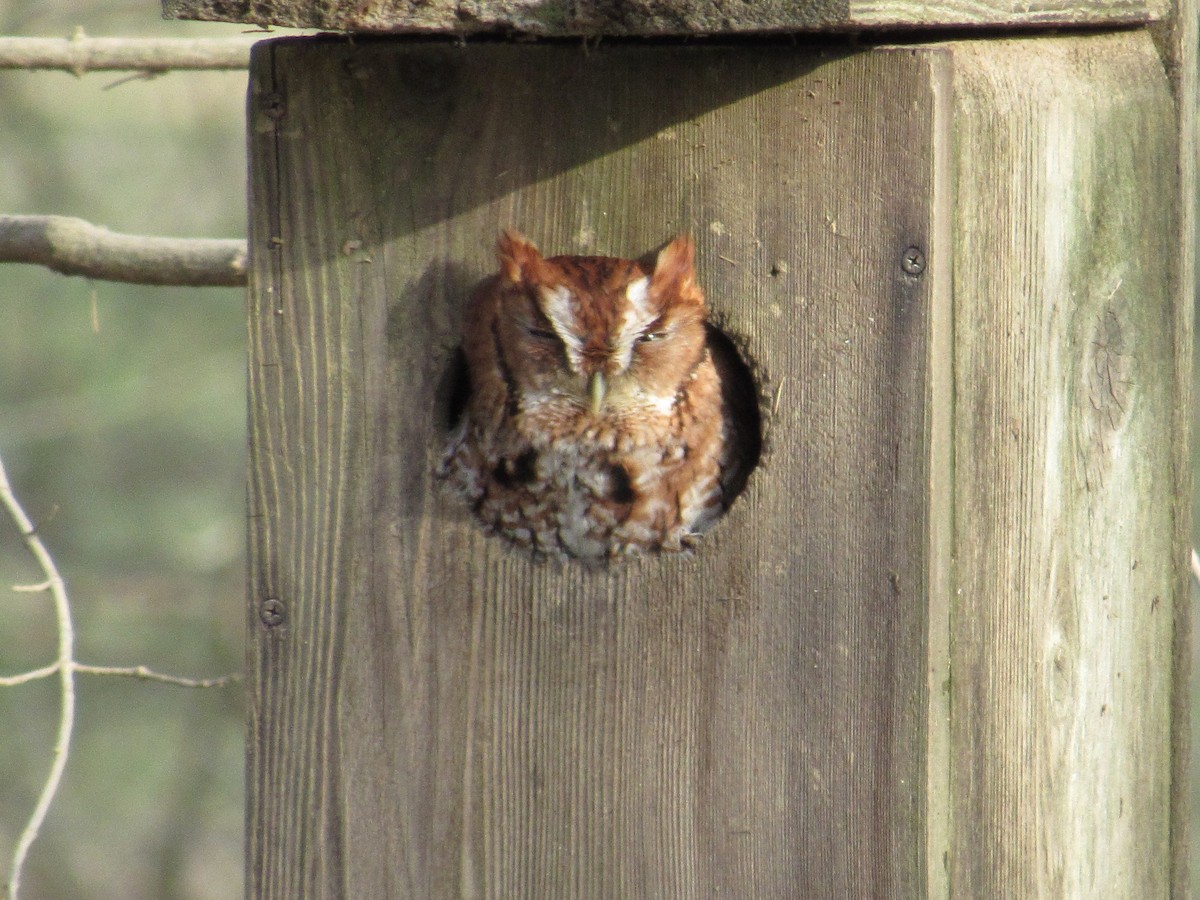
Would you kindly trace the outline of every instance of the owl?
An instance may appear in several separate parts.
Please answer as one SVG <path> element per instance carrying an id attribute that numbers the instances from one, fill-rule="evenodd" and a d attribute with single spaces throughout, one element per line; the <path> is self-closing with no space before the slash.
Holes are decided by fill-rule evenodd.
<path id="1" fill-rule="evenodd" d="M 482 283 L 468 302 L 462 347 L 471 389 L 463 414 L 439 463 L 438 474 L 462 496 L 484 527 L 537 554 L 599 562 L 635 553 L 684 550 L 724 512 L 737 488 L 740 467 L 734 437 L 738 419 L 728 408 L 710 338 L 705 299 L 695 277 L 693 240 L 680 236 L 665 246 L 652 262 L 589 256 L 542 257 L 535 245 L 515 230 L 506 230 L 496 244 L 499 272 Z"/>

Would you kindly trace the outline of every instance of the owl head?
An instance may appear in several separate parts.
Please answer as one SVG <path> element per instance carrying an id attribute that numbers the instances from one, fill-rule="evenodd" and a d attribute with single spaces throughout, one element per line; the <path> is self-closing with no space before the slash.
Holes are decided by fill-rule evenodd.
<path id="1" fill-rule="evenodd" d="M 693 240 L 680 236 L 662 248 L 653 262 L 602 257 L 558 256 L 544 259 L 534 244 L 516 231 L 506 229 L 497 242 L 501 304 L 497 335 L 506 349 L 505 362 L 525 395 L 569 402 L 596 416 L 634 407 L 670 409 L 678 388 L 705 356 L 707 306 L 695 278 Z"/>

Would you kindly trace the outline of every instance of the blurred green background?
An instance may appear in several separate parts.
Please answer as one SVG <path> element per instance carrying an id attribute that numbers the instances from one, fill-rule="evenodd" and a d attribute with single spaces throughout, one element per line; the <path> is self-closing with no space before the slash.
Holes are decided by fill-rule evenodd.
<path id="1" fill-rule="evenodd" d="M 0 266 L 0 450 L 15 488 L 63 570 L 75 608 L 78 659 L 91 664 L 137 665 L 190 677 L 241 671 L 243 664 L 245 393 L 245 328 L 242 290 L 140 287 L 67 278 L 30 266 Z M 125 679 L 79 676 L 77 733 L 62 789 L 26 866 L 23 898 L 228 899 L 242 894 L 243 705 L 240 685 L 199 691 Z M 245 233 L 244 73 L 180 73 L 114 85 L 124 73 L 0 72 L 0 211 L 75 215 L 119 231 L 180 236 L 243 237 Z M 6 873 L 11 849 L 46 775 L 57 722 L 57 681 L 0 689 L 0 868 Z M 163 21 L 157 0 L 0 0 L 0 35 L 67 37 L 80 24 L 93 36 L 238 36 L 242 27 Z M 8 584 L 40 580 L 12 527 L 0 525 L 0 675 L 52 663 L 57 645 L 48 595 L 9 593 Z"/>
<path id="2" fill-rule="evenodd" d="M 148 288 L 66 278 L 31 266 L 0 266 L 0 450 L 15 488 L 64 572 L 73 599 L 79 660 L 92 664 L 137 665 L 197 678 L 242 670 L 243 659 L 245 400 L 245 333 L 242 291 L 233 289 Z M 240 686 L 197 691 L 123 679 L 80 676 L 75 746 L 60 794 L 26 866 L 25 900 L 231 898 L 242 891 L 243 705 Z M 244 73 L 182 73 L 118 84 L 122 74 L 0 73 L 0 212 L 73 214 L 120 231 L 180 236 L 243 237 L 245 230 Z M 56 681 L 0 690 L 0 871 L 45 779 L 58 718 Z M 242 27 L 161 21 L 158 0 L 0 0 L 0 35 L 66 37 L 80 24 L 93 36 L 235 36 Z M 38 667 L 53 661 L 57 637 L 48 596 L 8 593 L 7 584 L 40 580 L 13 528 L 0 525 L 0 675 Z M 1200 889 L 1200 856 L 1193 852 L 1193 883 Z M 1200 847 L 1200 821 L 1192 828 L 1193 847 Z"/>

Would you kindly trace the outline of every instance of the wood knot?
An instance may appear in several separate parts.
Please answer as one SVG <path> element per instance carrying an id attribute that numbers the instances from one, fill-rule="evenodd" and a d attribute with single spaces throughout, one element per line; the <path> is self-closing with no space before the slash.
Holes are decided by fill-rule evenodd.
<path id="1" fill-rule="evenodd" d="M 1086 482 L 1090 490 L 1104 484 L 1106 473 L 1112 463 L 1111 456 L 1116 437 L 1124 428 L 1130 414 L 1134 389 L 1132 374 L 1134 359 L 1129 349 L 1134 343 L 1128 322 L 1110 303 L 1099 312 L 1082 348 L 1080 380 L 1081 397 L 1079 401 L 1082 448 L 1086 454 L 1085 469 Z"/>
<path id="2" fill-rule="evenodd" d="M 1103 442 L 1108 435 L 1120 429 L 1128 415 L 1132 390 L 1131 369 L 1131 358 L 1126 349 L 1127 342 L 1124 324 L 1114 309 L 1108 308 L 1100 312 L 1083 355 L 1083 382 L 1090 429 L 1094 441 Z"/>

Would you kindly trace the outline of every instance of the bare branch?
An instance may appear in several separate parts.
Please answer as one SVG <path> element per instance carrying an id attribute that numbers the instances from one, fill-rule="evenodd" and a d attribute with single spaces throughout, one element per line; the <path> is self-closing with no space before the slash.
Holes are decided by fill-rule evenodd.
<path id="1" fill-rule="evenodd" d="M 98 675 L 128 677 L 190 688 L 207 688 L 224 686 L 241 680 L 241 675 L 236 673 L 205 679 L 192 679 L 155 672 L 145 666 L 121 667 L 97 666 L 81 664 L 74 664 L 75 670 L 80 673 Z"/>
<path id="2" fill-rule="evenodd" d="M 239 680 L 241 675 L 235 674 L 208 679 L 192 679 L 155 672 L 145 666 L 121 667 L 96 666 L 80 664 L 74 659 L 74 629 L 71 609 L 64 582 L 51 555 L 38 534 L 37 529 L 14 494 L 2 460 L 0 460 L 0 502 L 7 511 L 45 577 L 44 581 L 35 584 L 17 585 L 12 590 L 19 592 L 49 592 L 53 599 L 56 613 L 58 637 L 58 656 L 53 664 L 15 675 L 0 677 L 0 686 L 16 686 L 55 675 L 59 675 L 61 704 L 57 736 L 51 766 L 34 809 L 17 840 L 10 862 L 7 886 L 7 900 L 18 900 L 22 873 L 25 861 L 57 793 L 68 759 L 75 718 L 75 688 L 74 677 L 76 673 L 128 677 L 181 686 L 200 688 L 221 686 Z"/>
<path id="3" fill-rule="evenodd" d="M 6 676 L 0 677 L 0 686 L 7 687 L 20 685 L 51 676 L 59 672 L 61 668 L 60 663 L 55 663 L 48 666 L 18 674 L 13 676 Z"/>
<path id="4" fill-rule="evenodd" d="M 18 593 L 40 593 L 51 589 L 52 585 L 48 582 L 40 582 L 33 584 L 20 584 L 11 586 L 11 590 Z"/>
<path id="5" fill-rule="evenodd" d="M 234 239 L 184 239 L 132 235 L 116 233 L 77 218 L 58 216 L 0 216 L 0 262 L 18 262 L 40 264 L 66 275 L 79 275 L 97 279 L 152 285 L 207 286 L 240 286 L 246 284 L 247 252 L 245 241 Z"/>
<path id="6" fill-rule="evenodd" d="M 66 71 L 79 76 L 91 71 L 138 71 L 148 73 L 161 73 L 172 70 L 247 70 L 251 48 L 257 38 L 176 39 L 140 38 L 89 38 L 79 29 L 71 39 L 19 37 L 0 37 L 0 69 L 34 69 Z"/>
<path id="7" fill-rule="evenodd" d="M 189 688 L 209 688 L 220 687 L 241 681 L 241 673 L 233 673 L 206 679 L 193 679 L 156 672 L 143 665 L 128 667 L 98 666 L 71 662 L 71 667 L 76 673 L 105 676 L 127 677 Z M 48 666 L 10 676 L 0 676 L 0 687 L 16 686 L 49 677 L 60 671 L 62 665 L 57 662 Z"/>
<path id="8" fill-rule="evenodd" d="M 73 660 L 74 634 L 71 610 L 64 582 L 51 556 L 13 492 L 3 463 L 0 459 L 0 499 L 20 532 L 28 549 L 45 575 L 48 588 L 54 600 L 58 629 L 58 654 L 56 663 L 61 685 L 61 707 L 57 734 L 51 767 L 35 807 L 15 846 L 9 870 L 7 893 L 9 900 L 18 900 L 20 880 L 24 863 L 30 847 L 36 839 L 42 824 L 56 794 L 67 762 L 74 723 L 75 698 Z"/>
<path id="9" fill-rule="evenodd" d="M 1200 556 L 1194 548 L 1192 548 L 1190 556 L 1190 564 L 1192 574 L 1198 585 L 1200 585 Z"/>

